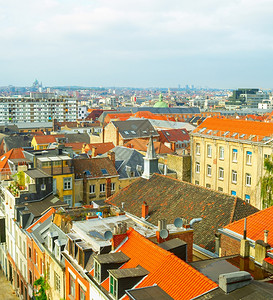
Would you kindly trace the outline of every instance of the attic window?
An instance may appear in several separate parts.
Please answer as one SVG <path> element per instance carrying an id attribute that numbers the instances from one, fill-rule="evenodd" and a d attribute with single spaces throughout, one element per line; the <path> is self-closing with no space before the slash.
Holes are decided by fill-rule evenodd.
<path id="1" fill-rule="evenodd" d="M 2 162 L 6 157 L 7 156 L 3 156 L 1 159 Z"/>
<path id="2" fill-rule="evenodd" d="M 227 131 L 222 135 L 224 136 L 226 136 L 231 132 Z"/>
<path id="3" fill-rule="evenodd" d="M 200 128 L 199 133 L 205 132 L 204 131 L 208 128 L 205 127 L 201 129 Z"/>
<path id="4" fill-rule="evenodd" d="M 270 140 L 270 137 L 269 136 L 265 136 L 262 140 L 262 141 L 266 141 Z"/>
<path id="5" fill-rule="evenodd" d="M 183 134 L 187 134 L 186 133 L 183 129 L 182 132 Z"/>
<path id="6" fill-rule="evenodd" d="M 144 131 L 142 132 L 146 134 L 148 132 L 146 130 L 142 130 Z"/>
<path id="7" fill-rule="evenodd" d="M 239 134 L 237 133 L 233 133 L 231 137 L 234 137 Z"/>
<path id="8" fill-rule="evenodd" d="M 240 137 L 241 138 L 245 137 L 246 134 L 241 134 Z"/>
<path id="9" fill-rule="evenodd" d="M 169 136 L 170 136 L 169 132 L 166 132 L 166 135 Z"/>
<path id="10" fill-rule="evenodd" d="M 207 134 L 209 134 L 213 131 L 211 130 L 209 130 L 208 129 Z"/>
<path id="11" fill-rule="evenodd" d="M 136 134 L 136 132 L 132 130 L 131 132 L 132 134 Z"/>
<path id="12" fill-rule="evenodd" d="M 105 169 L 101 169 L 102 174 L 105 175 L 109 175 L 108 171 Z"/>
<path id="13" fill-rule="evenodd" d="M 128 131 L 124 131 L 125 134 L 129 134 L 129 132 Z"/>
<path id="14" fill-rule="evenodd" d="M 117 281 L 114 277 L 110 275 L 110 292 L 116 299 L 117 295 Z"/>

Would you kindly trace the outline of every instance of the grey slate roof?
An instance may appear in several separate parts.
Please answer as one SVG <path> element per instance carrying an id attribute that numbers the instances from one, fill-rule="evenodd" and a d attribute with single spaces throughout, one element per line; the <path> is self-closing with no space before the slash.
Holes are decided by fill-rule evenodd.
<path id="1" fill-rule="evenodd" d="M 67 139 L 67 143 L 74 143 L 78 142 L 85 143 L 90 143 L 90 139 L 89 134 L 85 133 L 68 133 L 70 134 L 65 134 L 65 138 Z"/>
<path id="2" fill-rule="evenodd" d="M 52 177 L 41 170 L 39 169 L 30 169 L 24 172 L 29 176 L 34 179 L 39 178 L 43 178 Z"/>
<path id="3" fill-rule="evenodd" d="M 143 171 L 144 165 L 144 161 L 143 159 L 144 155 L 135 150 L 131 148 L 127 148 L 122 146 L 117 146 L 111 150 L 115 153 L 115 166 L 119 175 L 120 175 L 121 180 L 123 178 L 128 178 L 128 175 L 126 171 L 126 166 L 131 167 L 131 172 L 135 172 L 135 177 L 141 176 L 141 175 L 137 170 L 137 164 L 141 166 Z"/>
<path id="4" fill-rule="evenodd" d="M 11 136 L 7 136 L 3 138 L 3 142 L 5 143 L 6 148 L 5 150 L 6 152 L 14 148 L 27 148 L 31 147 L 31 144 L 32 136 L 26 136 L 15 135 Z"/>
<path id="5" fill-rule="evenodd" d="M 116 121 L 112 121 L 113 125 L 120 130 L 119 131 L 119 132 L 124 139 L 142 138 L 146 138 L 151 136 L 151 135 L 155 137 L 159 135 L 149 120 L 145 119 L 134 119 L 136 120 Z"/>

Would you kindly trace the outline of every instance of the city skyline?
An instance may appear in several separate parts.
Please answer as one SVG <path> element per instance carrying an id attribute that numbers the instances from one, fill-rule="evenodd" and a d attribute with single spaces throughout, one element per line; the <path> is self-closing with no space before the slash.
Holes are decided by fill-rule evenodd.
<path id="1" fill-rule="evenodd" d="M 2 11 L 0 17 L 2 46 L 0 51 L 1 55 L 2 76 L 0 85 L 28 86 L 36 77 L 47 86 L 66 86 L 73 85 L 86 86 L 161 87 L 175 87 L 193 83 L 196 86 L 208 86 L 212 88 L 222 88 L 233 89 L 239 87 L 252 87 L 271 88 L 272 50 L 273 45 L 272 26 L 273 3 L 269 0 L 233 1 L 224 4 L 214 0 L 204 1 L 197 0 L 192 3 L 184 1 L 156 1 L 152 0 L 147 3 L 141 0 L 128 2 L 123 0 L 110 1 L 108 0 L 88 2 L 83 0 L 78 2 L 54 0 L 43 0 L 38 3 L 32 0 L 23 2 L 15 1 L 2 3 Z"/>

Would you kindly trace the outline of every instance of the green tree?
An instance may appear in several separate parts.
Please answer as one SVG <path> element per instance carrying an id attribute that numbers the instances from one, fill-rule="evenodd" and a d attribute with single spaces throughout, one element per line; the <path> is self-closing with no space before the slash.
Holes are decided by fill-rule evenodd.
<path id="1" fill-rule="evenodd" d="M 264 162 L 265 174 L 261 179 L 261 198 L 263 202 L 263 208 L 265 208 L 269 207 L 273 205 L 273 159 L 271 155 L 270 157 L 265 159 Z"/>
<path id="2" fill-rule="evenodd" d="M 33 285 L 38 289 L 36 293 L 35 291 L 35 296 L 34 294 L 36 300 L 46 300 L 48 299 L 46 294 L 46 290 L 49 288 L 45 278 L 43 277 L 41 277 L 35 281 Z"/>

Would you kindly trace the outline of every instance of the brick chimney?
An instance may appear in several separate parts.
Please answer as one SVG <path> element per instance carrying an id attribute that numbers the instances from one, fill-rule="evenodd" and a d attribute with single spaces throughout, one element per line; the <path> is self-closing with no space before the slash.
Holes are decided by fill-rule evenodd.
<path id="1" fill-rule="evenodd" d="M 114 232 L 112 240 L 111 238 L 112 246 L 112 250 L 116 249 L 123 241 L 127 236 L 127 223 L 125 222 L 119 222 L 121 223 L 117 223 L 114 227 Z"/>
<path id="2" fill-rule="evenodd" d="M 116 127 L 116 146 L 119 146 L 119 129 L 120 128 Z"/>
<path id="3" fill-rule="evenodd" d="M 145 201 L 143 201 L 142 208 L 142 218 L 145 219 L 148 217 L 148 213 L 149 207 Z"/>
<path id="4" fill-rule="evenodd" d="M 107 178 L 106 181 L 106 198 L 110 197 L 111 195 L 111 178 Z"/>
<path id="5" fill-rule="evenodd" d="M 115 168 L 115 152 L 111 151 L 110 150 L 107 154 L 109 159 L 111 160 Z"/>

